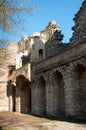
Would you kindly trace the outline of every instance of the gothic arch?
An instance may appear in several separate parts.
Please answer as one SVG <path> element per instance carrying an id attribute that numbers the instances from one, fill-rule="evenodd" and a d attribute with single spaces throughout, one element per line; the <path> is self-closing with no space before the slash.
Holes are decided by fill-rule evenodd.
<path id="1" fill-rule="evenodd" d="M 31 107 L 31 96 L 30 83 L 28 79 L 26 79 L 26 77 L 22 75 L 18 75 L 16 78 L 16 110 L 22 113 L 30 113 Z"/>

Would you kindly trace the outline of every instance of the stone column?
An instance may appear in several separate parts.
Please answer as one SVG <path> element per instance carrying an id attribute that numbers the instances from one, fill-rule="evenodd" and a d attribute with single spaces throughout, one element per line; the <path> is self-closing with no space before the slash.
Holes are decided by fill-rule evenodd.
<path id="1" fill-rule="evenodd" d="M 80 91 L 79 80 L 77 78 L 76 73 L 75 73 L 73 68 L 69 67 L 66 69 L 66 71 L 64 75 L 65 89 L 65 105 L 66 109 L 65 107 L 66 116 L 70 116 L 79 117 L 80 115 L 80 109 L 81 111 L 80 104 Z"/>
<path id="2" fill-rule="evenodd" d="M 13 105 L 12 102 L 12 95 L 10 95 L 9 98 L 9 110 L 11 113 L 13 108 L 12 105 Z"/>
<path id="3" fill-rule="evenodd" d="M 21 108 L 20 97 L 20 91 L 18 87 L 20 86 L 17 86 L 16 89 L 16 112 L 19 113 L 21 112 Z"/>
<path id="4" fill-rule="evenodd" d="M 35 115 L 41 116 L 45 115 L 46 112 L 44 111 L 46 111 L 45 108 L 44 93 L 43 90 L 44 92 L 43 88 L 44 89 L 41 85 L 40 83 L 40 79 L 36 79 L 35 83 L 33 83 L 33 85 L 31 87 L 31 113 Z"/>
<path id="5" fill-rule="evenodd" d="M 55 118 L 58 114 L 58 106 L 59 106 L 58 102 L 58 98 L 57 89 L 56 91 L 55 86 L 53 81 L 53 77 L 51 73 L 49 73 L 46 77 L 46 98 L 47 102 L 46 100 L 47 113 L 46 111 L 48 117 L 51 116 L 49 117 L 54 116 Z"/>
<path id="6" fill-rule="evenodd" d="M 13 88 L 12 80 L 9 84 L 8 88 L 7 92 L 8 90 L 8 96 L 9 96 L 8 100 L 9 104 L 9 111 L 11 111 L 12 113 L 13 107 L 12 94 L 12 86 Z"/>

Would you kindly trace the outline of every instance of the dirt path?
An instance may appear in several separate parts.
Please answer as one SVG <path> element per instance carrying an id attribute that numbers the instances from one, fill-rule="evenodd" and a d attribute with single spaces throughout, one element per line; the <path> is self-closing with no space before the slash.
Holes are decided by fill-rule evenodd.
<path id="1" fill-rule="evenodd" d="M 8 112 L 0 112 L 0 130 L 3 130 L 4 127 L 4 129 L 14 127 L 19 127 L 20 128 L 21 127 L 22 128 L 26 126 L 37 126 L 38 128 L 38 124 L 42 123 L 49 122 L 49 120 L 44 118 L 41 118 L 29 115 L 19 114 L 12 113 Z"/>
<path id="2" fill-rule="evenodd" d="M 18 114 L 6 112 L 1 112 L 0 115 L 0 130 L 86 130 L 86 124 L 82 124 L 70 123 L 62 121 L 58 121 L 54 120 L 53 121 L 48 119 L 37 117 L 32 116 L 30 115 Z"/>

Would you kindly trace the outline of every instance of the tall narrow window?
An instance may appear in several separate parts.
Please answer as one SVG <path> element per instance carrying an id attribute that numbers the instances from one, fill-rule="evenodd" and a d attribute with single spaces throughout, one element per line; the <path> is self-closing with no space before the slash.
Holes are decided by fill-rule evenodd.
<path id="1" fill-rule="evenodd" d="M 39 51 L 39 60 L 42 60 L 43 58 L 43 50 L 41 48 Z"/>

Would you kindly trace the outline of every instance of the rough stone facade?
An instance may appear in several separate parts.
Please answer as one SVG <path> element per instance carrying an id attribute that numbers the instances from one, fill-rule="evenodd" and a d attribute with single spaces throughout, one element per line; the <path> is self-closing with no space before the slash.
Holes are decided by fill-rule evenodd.
<path id="1" fill-rule="evenodd" d="M 18 47 L 17 42 L 14 42 L 10 44 L 6 47 L 8 48 L 0 48 L 0 111 L 4 110 L 8 110 L 8 105 L 7 90 L 7 86 L 6 88 L 7 84 L 8 69 L 9 64 L 11 66 L 15 66 L 16 65 L 15 58 L 17 55 L 18 51 Z"/>
<path id="2" fill-rule="evenodd" d="M 75 24 L 76 25 L 72 28 L 74 31 L 72 39 L 70 40 L 71 44 L 78 44 L 86 42 L 86 1 L 82 2 L 84 3 L 78 12 L 75 16 L 74 18 Z"/>
<path id="3" fill-rule="evenodd" d="M 78 12 L 75 16 L 74 21 L 75 21 L 75 25 L 73 28 L 74 32 L 69 44 L 62 43 L 63 35 L 61 34 L 60 27 L 54 22 L 56 21 L 51 21 L 45 29 L 39 33 L 35 33 L 35 34 L 29 37 L 27 37 L 23 35 L 21 41 L 18 43 L 10 45 L 5 49 L 1 49 L 2 53 L 3 51 L 3 57 L 5 54 L 5 63 L 4 60 L 0 67 L 10 66 L 9 68 L 11 72 L 8 76 L 7 81 L 7 85 L 8 109 L 15 112 L 22 113 L 30 113 L 34 115 L 41 116 L 56 117 L 61 116 L 81 118 L 86 119 L 86 21 L 86 0 L 85 0 L 82 5 L 82 6 Z M 5 79 L 5 84 L 0 84 L 4 89 L 6 86 L 6 81 Z M 3 97 L 3 102 L 0 97 L 0 102 L 2 101 L 1 105 L 5 100 Z M 16 70 L 13 69 L 13 66 L 15 66 Z M 14 46 L 15 47 L 15 51 L 13 51 Z"/>

